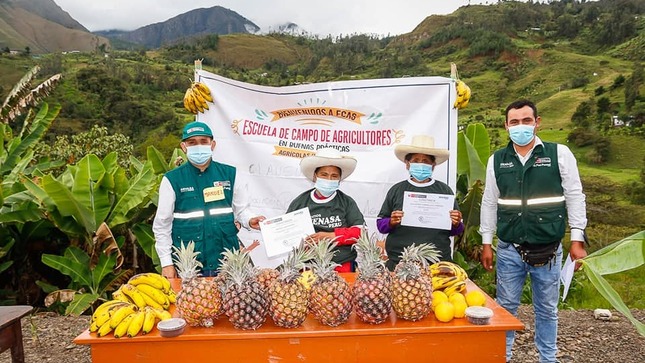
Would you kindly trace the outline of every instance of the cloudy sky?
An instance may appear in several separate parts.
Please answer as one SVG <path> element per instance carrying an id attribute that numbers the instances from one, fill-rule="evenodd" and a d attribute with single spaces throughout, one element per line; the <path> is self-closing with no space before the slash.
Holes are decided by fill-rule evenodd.
<path id="1" fill-rule="evenodd" d="M 316 2 L 305 0 L 118 0 L 53 0 L 65 11 L 91 31 L 112 29 L 133 30 L 142 26 L 164 21 L 178 15 L 197 8 L 208 8 L 218 5 L 234 11 L 266 30 L 270 27 L 290 21 L 295 23 L 305 30 L 320 36 L 357 33 L 387 35 L 396 35 L 410 32 L 426 17 L 433 14 L 447 14 L 468 3 L 495 3 L 495 0 L 328 0 Z"/>

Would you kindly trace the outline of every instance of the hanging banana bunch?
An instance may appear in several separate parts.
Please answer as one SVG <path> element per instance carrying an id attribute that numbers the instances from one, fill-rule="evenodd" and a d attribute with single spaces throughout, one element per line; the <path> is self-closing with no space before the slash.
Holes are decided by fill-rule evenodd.
<path id="1" fill-rule="evenodd" d="M 459 79 L 458 73 L 457 71 L 457 67 L 455 63 L 451 63 L 451 78 L 456 80 L 456 84 L 457 98 L 453 106 L 453 107 L 458 109 L 462 109 L 468 105 L 471 95 L 471 89 L 466 83 Z"/>
<path id="2" fill-rule="evenodd" d="M 209 109 L 208 103 L 213 101 L 210 89 L 204 84 L 200 82 L 192 82 L 190 87 L 186 90 L 183 101 L 184 106 L 190 113 L 196 114 L 199 112 L 203 112 Z"/>

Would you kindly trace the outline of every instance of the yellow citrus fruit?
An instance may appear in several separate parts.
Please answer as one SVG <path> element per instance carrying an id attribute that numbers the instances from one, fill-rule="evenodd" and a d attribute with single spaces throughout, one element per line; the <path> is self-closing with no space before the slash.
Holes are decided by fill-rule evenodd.
<path id="1" fill-rule="evenodd" d="M 484 306 L 485 304 L 485 297 L 483 293 L 481 291 L 477 290 L 472 290 L 474 291 L 470 291 L 465 295 L 466 303 L 470 306 Z"/>
<path id="2" fill-rule="evenodd" d="M 457 318 L 464 318 L 465 316 L 465 311 L 468 306 L 466 302 L 463 300 L 460 300 L 452 302 L 454 307 L 454 317 Z"/>
<path id="3" fill-rule="evenodd" d="M 432 306 L 433 308 L 440 303 L 448 301 L 448 296 L 442 291 L 433 291 L 432 294 Z"/>
<path id="4" fill-rule="evenodd" d="M 463 294 L 457 292 L 452 294 L 451 294 L 447 300 L 454 304 L 457 301 L 461 301 L 465 303 L 466 302 L 465 297 Z"/>
<path id="5" fill-rule="evenodd" d="M 435 306 L 434 310 L 435 316 L 439 321 L 444 322 L 450 322 L 454 318 L 455 310 L 453 304 L 447 301 L 444 301 Z"/>

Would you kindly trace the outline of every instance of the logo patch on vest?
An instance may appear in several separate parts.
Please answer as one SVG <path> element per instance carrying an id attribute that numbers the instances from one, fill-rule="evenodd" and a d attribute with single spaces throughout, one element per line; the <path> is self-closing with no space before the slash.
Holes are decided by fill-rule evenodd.
<path id="1" fill-rule="evenodd" d="M 192 187 L 184 187 L 180 188 L 180 192 L 182 193 L 189 192 L 194 192 L 194 187 L 190 186 Z"/>
<path id="2" fill-rule="evenodd" d="M 536 158 L 535 162 L 533 166 L 534 167 L 551 167 L 551 158 L 549 157 L 539 157 L 541 158 Z"/>
<path id="3" fill-rule="evenodd" d="M 511 161 L 509 162 L 503 162 L 499 164 L 499 168 L 502 169 L 508 168 L 512 168 L 514 167 L 514 163 Z"/>
<path id="4" fill-rule="evenodd" d="M 229 190 L 231 189 L 231 185 L 230 181 L 216 181 L 213 183 L 214 187 L 222 187 L 227 190 Z"/>

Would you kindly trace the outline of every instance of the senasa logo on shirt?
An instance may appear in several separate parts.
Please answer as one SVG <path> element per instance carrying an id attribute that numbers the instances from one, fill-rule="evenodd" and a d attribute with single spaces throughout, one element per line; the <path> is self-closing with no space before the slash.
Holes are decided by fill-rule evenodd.
<path id="1" fill-rule="evenodd" d="M 512 168 L 514 167 L 514 163 L 512 161 L 510 162 L 503 162 L 499 164 L 500 169 L 508 168 Z"/>
<path id="2" fill-rule="evenodd" d="M 188 192 L 192 192 L 194 191 L 194 187 L 190 186 L 192 187 L 184 187 L 180 188 L 180 192 L 183 193 Z"/>

